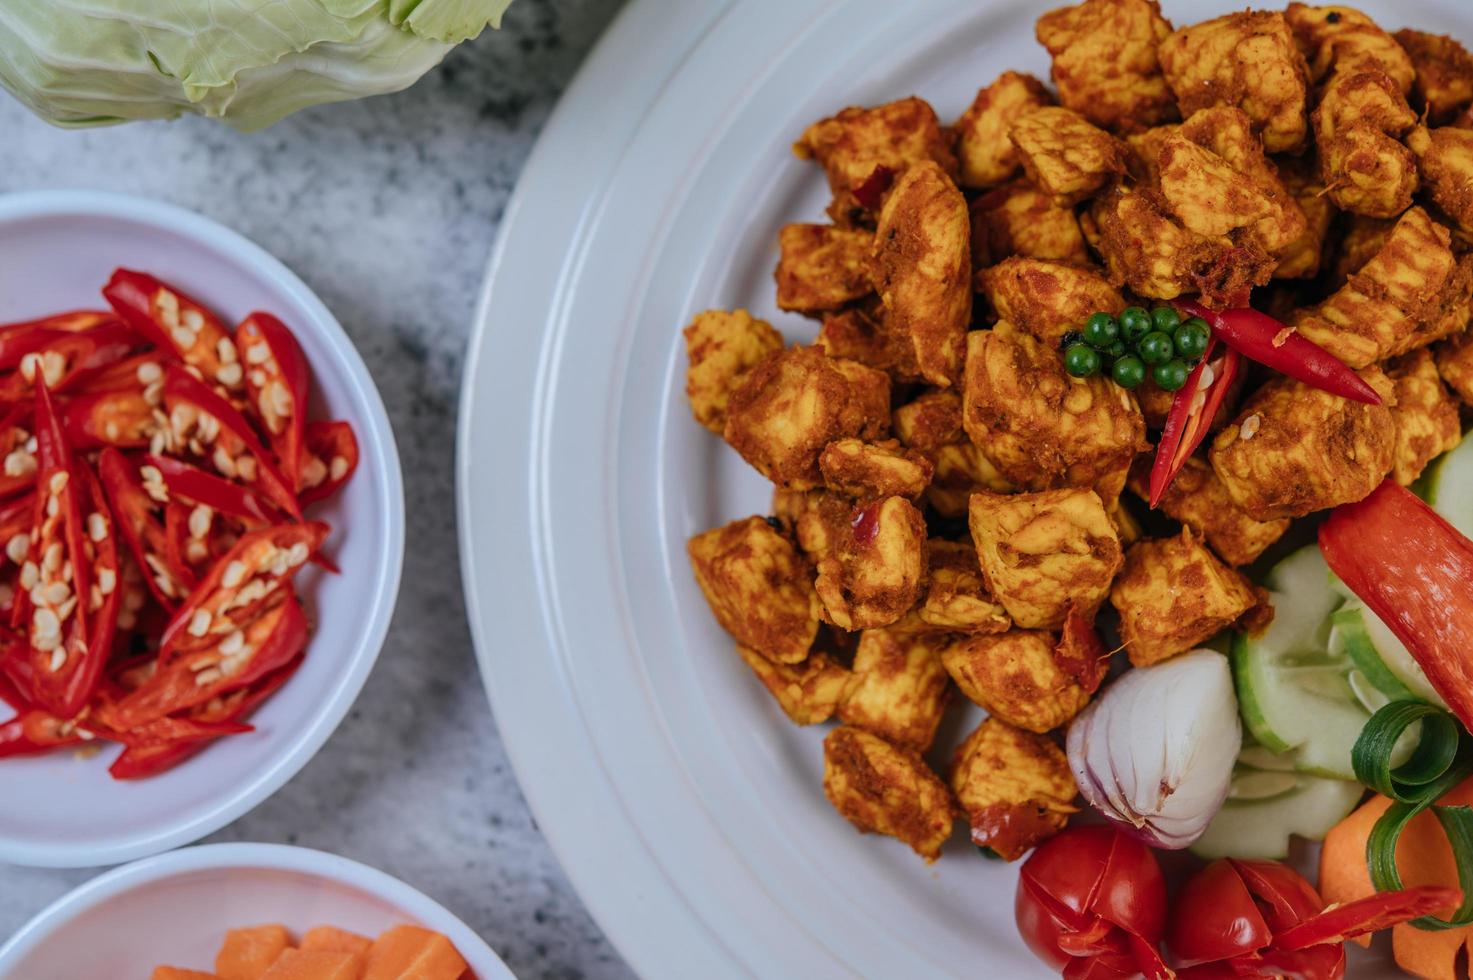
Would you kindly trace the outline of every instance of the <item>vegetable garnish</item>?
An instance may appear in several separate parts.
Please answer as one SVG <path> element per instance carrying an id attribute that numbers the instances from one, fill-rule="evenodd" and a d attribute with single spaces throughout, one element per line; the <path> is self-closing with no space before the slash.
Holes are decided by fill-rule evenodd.
<path id="1" fill-rule="evenodd" d="M 1216 337 L 1207 340 L 1203 358 L 1192 371 L 1172 402 L 1155 455 L 1149 481 L 1149 506 L 1156 507 L 1176 476 L 1208 434 L 1211 424 L 1242 367 L 1242 358 L 1238 351 L 1225 346 L 1218 358 L 1212 356 L 1217 346 Z"/>
<path id="2" fill-rule="evenodd" d="M 1473 740 L 1451 715 L 1437 706 L 1415 701 L 1395 701 L 1381 708 L 1365 726 L 1353 749 L 1352 758 L 1357 778 L 1376 792 L 1394 801 L 1373 827 L 1366 844 L 1366 858 L 1372 882 L 1379 892 L 1398 892 L 1403 885 L 1396 861 L 1397 842 L 1414 817 L 1430 807 L 1447 837 L 1456 864 L 1459 883 L 1467 897 L 1451 917 L 1444 919 L 1429 915 L 1417 918 L 1410 924 L 1425 930 L 1451 929 L 1473 923 L 1473 806 L 1437 806 L 1437 801 L 1473 774 Z M 1394 769 L 1391 762 L 1396 745 L 1408 727 L 1421 722 L 1421 736 L 1410 759 Z M 1441 909 L 1455 904 L 1447 901 Z"/>
<path id="3" fill-rule="evenodd" d="M 103 291 L 116 313 L 77 313 L 0 327 L 0 407 L 7 480 L 0 481 L 0 535 L 9 563 L 0 583 L 0 692 L 17 716 L 0 726 L 0 758 L 104 738 L 126 747 L 109 770 L 116 779 L 137 778 L 164 771 L 215 738 L 252 730 L 243 718 L 289 678 L 301 661 L 309 630 L 292 578 L 309 560 L 331 567 L 320 552 L 330 528 L 301 518 L 302 508 L 337 491 L 351 476 L 359 459 L 356 438 L 347 422 L 305 420 L 310 373 L 300 347 L 280 320 L 257 312 L 233 333 L 209 310 L 151 275 L 119 269 Z"/>
<path id="4" fill-rule="evenodd" d="M 1106 311 L 1099 311 L 1087 318 L 1082 330 L 1066 332 L 1061 342 L 1066 370 L 1074 377 L 1089 377 L 1104 371 L 1122 388 L 1137 388 L 1149 375 L 1157 386 L 1167 391 L 1177 391 L 1186 383 L 1191 369 L 1205 354 L 1210 333 L 1206 322 L 1196 318 L 1183 322 L 1176 310 L 1169 306 L 1161 306 L 1151 311 L 1137 306 L 1127 308 L 1117 317 Z"/>

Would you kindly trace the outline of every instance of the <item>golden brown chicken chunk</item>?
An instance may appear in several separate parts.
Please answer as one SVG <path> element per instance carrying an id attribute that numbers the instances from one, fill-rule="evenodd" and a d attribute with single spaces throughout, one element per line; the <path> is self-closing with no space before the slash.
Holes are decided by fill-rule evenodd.
<path id="1" fill-rule="evenodd" d="M 1119 140 L 1092 124 L 1079 113 L 1063 107 L 1041 107 L 1024 112 L 1012 124 L 1009 134 L 1029 178 L 1034 185 L 1051 196 L 1059 206 L 1068 206 L 1087 199 L 1113 178 L 1125 171 L 1126 148 Z"/>
<path id="2" fill-rule="evenodd" d="M 1453 336 L 1433 348 L 1436 363 L 1440 376 L 1465 405 L 1473 405 L 1473 333 L 1463 332 Z"/>
<path id="3" fill-rule="evenodd" d="M 985 447 L 986 457 L 1004 480 L 1020 488 L 1032 490 L 1096 486 L 1104 499 L 1117 496 L 1132 457 L 1146 447 L 1142 417 L 1130 392 L 1099 376 L 1080 380 L 1069 376 L 1056 349 L 1019 330 L 1007 321 L 1000 321 L 994 329 L 969 334 L 963 406 L 963 425 L 974 446 Z"/>
<path id="4" fill-rule="evenodd" d="M 1396 426 L 1395 453 L 1392 477 L 1403 486 L 1413 483 L 1432 459 L 1454 448 L 1461 439 L 1461 428 L 1456 401 L 1444 386 L 1430 351 L 1423 348 L 1387 364 L 1387 374 L 1394 384 L 1395 398 L 1392 416 Z"/>
<path id="5" fill-rule="evenodd" d="M 910 448 L 928 452 L 963 438 L 962 398 L 955 390 L 935 390 L 925 392 L 906 404 L 895 409 L 893 413 L 893 429 L 900 442 Z"/>
<path id="6" fill-rule="evenodd" d="M 1038 18 L 1035 37 L 1053 56 L 1051 74 L 1063 105 L 1082 114 L 1099 126 L 1117 130 L 1132 130 L 1171 120 L 1177 109 L 1158 62 L 1158 47 L 1171 32 L 1171 24 L 1162 17 L 1156 0 L 1087 0 L 1074 6 L 1057 9 Z"/>
<path id="7" fill-rule="evenodd" d="M 931 383 L 943 387 L 953 383 L 960 374 L 965 334 L 971 319 L 970 250 L 970 218 L 965 198 L 938 164 L 925 160 L 904 172 L 897 180 L 880 213 L 872 251 L 872 278 L 884 305 L 885 330 L 893 336 L 910 337 L 920 374 Z"/>
<path id="8" fill-rule="evenodd" d="M 915 163 L 931 160 L 953 175 L 957 166 L 947 138 L 931 106 L 919 98 L 912 97 L 871 108 L 850 107 L 809 127 L 792 149 L 802 159 L 814 159 L 825 169 L 833 197 L 828 213 L 837 224 L 865 223 L 871 216 L 870 211 L 855 198 L 854 191 L 864 185 L 878 167 L 886 167 L 896 176 Z"/>
<path id="9" fill-rule="evenodd" d="M 829 358 L 816 348 L 794 347 L 771 355 L 745 374 L 729 397 L 724 438 L 747 462 L 778 485 L 793 489 L 807 489 L 821 485 L 818 459 L 825 445 L 850 436 L 872 441 L 888 433 L 890 382 L 886 374 L 853 361 Z"/>
<path id="10" fill-rule="evenodd" d="M 930 580 L 926 598 L 917 611 L 921 621 L 940 630 L 978 634 L 1003 632 L 1011 626 L 1011 621 L 1004 608 L 991 593 L 981 572 L 975 545 L 932 538 L 929 543 Z"/>
<path id="11" fill-rule="evenodd" d="M 1309 63 L 1312 77 L 1319 81 L 1334 71 L 1378 70 L 1387 73 L 1403 93 L 1411 90 L 1415 76 L 1412 61 L 1396 40 L 1364 13 L 1351 7 L 1338 5 L 1312 6 L 1294 1 L 1288 5 L 1284 15 Z"/>
<path id="12" fill-rule="evenodd" d="M 1126 552 L 1124 568 L 1111 589 L 1110 601 L 1120 615 L 1120 634 L 1132 665 L 1139 667 L 1160 662 L 1192 648 L 1233 624 L 1259 604 L 1259 598 L 1246 576 L 1222 563 L 1187 527 L 1177 537 L 1139 541 Z"/>
<path id="13" fill-rule="evenodd" d="M 1123 560 L 1117 532 L 1098 495 L 1090 489 L 1063 489 L 1013 495 L 977 493 L 970 500 L 969 524 L 983 573 L 991 589 L 1017 625 L 1027 629 L 1058 629 L 1073 608 L 1088 614 L 1102 602 Z"/>
<path id="14" fill-rule="evenodd" d="M 1229 14 L 1177 30 L 1162 42 L 1159 52 L 1162 69 L 1184 116 L 1209 107 L 1237 107 L 1251 119 L 1254 132 L 1261 135 L 1264 150 L 1269 153 L 1298 152 L 1306 141 L 1309 74 L 1305 60 L 1283 15 L 1276 11 L 1247 11 Z"/>
<path id="15" fill-rule="evenodd" d="M 1006 493 L 1012 487 L 998 472 L 996 467 L 977 446 L 969 440 L 962 428 L 962 398 L 953 390 L 936 390 L 924 393 L 912 402 L 897 409 L 894 414 L 895 431 L 903 444 L 926 454 L 933 464 L 934 472 L 926 493 L 926 502 L 939 513 L 952 518 L 965 516 L 969 495 L 984 488 Z"/>
<path id="16" fill-rule="evenodd" d="M 1411 59 L 1415 70 L 1414 93 L 1428 121 L 1435 125 L 1448 123 L 1473 100 L 1473 58 L 1460 42 L 1448 36 L 1432 34 L 1410 29 L 1396 31 L 1394 38 Z"/>
<path id="17" fill-rule="evenodd" d="M 789 224 L 779 234 L 780 259 L 775 271 L 778 307 L 786 311 L 813 314 L 836 310 L 873 292 L 868 273 L 868 258 L 873 236 L 865 230 L 815 224 Z"/>
<path id="18" fill-rule="evenodd" d="M 1084 266 L 1090 259 L 1077 217 L 1072 209 L 1056 205 L 1051 196 L 1041 191 L 1025 178 L 1008 183 L 978 198 L 971 206 L 974 266 L 985 266 L 1012 256 L 1067 262 Z M 985 243 L 988 261 L 978 263 L 975 259 L 978 242 Z"/>
<path id="19" fill-rule="evenodd" d="M 1008 136 L 1009 127 L 1021 113 L 1031 108 L 1052 104 L 1053 99 L 1041 82 L 1031 75 L 1006 70 L 990 85 L 980 90 L 971 105 L 958 120 L 954 128 L 961 186 L 968 188 L 986 188 L 1002 183 L 1016 174 L 1020 166 L 1016 151 Z"/>
<path id="20" fill-rule="evenodd" d="M 1229 565 L 1240 566 L 1253 562 L 1288 530 L 1291 522 L 1286 518 L 1264 521 L 1256 520 L 1236 505 L 1212 467 L 1199 457 L 1190 457 L 1165 492 L 1158 506 L 1165 515 L 1180 522 L 1205 539 L 1208 545 Z M 1141 456 L 1131 470 L 1129 487 L 1144 500 L 1149 498 L 1150 459 Z"/>
<path id="21" fill-rule="evenodd" d="M 930 481 L 933 465 L 922 453 L 902 448 L 894 439 L 879 443 L 867 443 L 858 439 L 850 438 L 833 442 L 826 447 L 820 456 L 820 467 L 826 486 L 831 490 L 861 499 L 890 496 L 901 496 L 914 499 L 921 495 Z"/>
<path id="22" fill-rule="evenodd" d="M 1365 498 L 1390 471 L 1394 462 L 1396 429 L 1388 404 L 1393 396 L 1392 383 L 1374 366 L 1358 372 L 1384 399 L 1380 406 L 1354 402 L 1285 377 L 1273 378 L 1247 399 L 1234 422 L 1217 435 L 1209 454 L 1211 465 L 1237 506 L 1260 522 L 1299 516 Z"/>
<path id="23" fill-rule="evenodd" d="M 1463 232 L 1473 234 L 1473 129 L 1446 127 L 1434 129 L 1418 126 L 1407 137 L 1407 145 L 1416 155 L 1420 175 L 1425 189 L 1432 200 Z"/>
<path id="24" fill-rule="evenodd" d="M 871 304 L 864 304 L 825 316 L 814 345 L 832 358 L 854 361 L 884 372 L 897 382 L 912 382 L 920 379 L 919 367 L 916 363 L 913 344 L 908 336 L 896 336 L 888 332 L 877 299 Z"/>
<path id="25" fill-rule="evenodd" d="M 719 624 L 742 644 L 777 662 L 792 664 L 804 661 L 817 633 L 820 608 L 810 568 L 790 541 L 761 517 L 749 517 L 692 537 L 686 545 L 695 577 Z"/>
<path id="26" fill-rule="evenodd" d="M 1066 332 L 1080 330 L 1089 316 L 1098 310 L 1118 314 L 1126 307 L 1123 297 L 1100 273 L 1090 268 L 1052 261 L 1015 257 L 1003 261 L 978 274 L 977 285 L 1001 320 L 1007 321 L 1048 345 L 1057 345 Z"/>
<path id="27" fill-rule="evenodd" d="M 736 651 L 777 702 L 784 713 L 793 723 L 802 726 L 822 723 L 832 717 L 837 709 L 850 673 L 823 652 L 814 651 L 802 662 L 795 664 L 778 663 L 739 643 Z"/>
<path id="28" fill-rule="evenodd" d="M 1074 677 L 1060 668 L 1053 653 L 1057 640 L 1053 633 L 1035 630 L 1013 630 L 1002 634 L 967 637 L 948 645 L 941 653 L 942 664 L 965 696 L 997 718 L 1030 732 L 1045 733 L 1067 724 L 1090 701 L 1090 695 Z"/>
<path id="29" fill-rule="evenodd" d="M 1331 284 L 1337 289 L 1343 286 L 1350 277 L 1360 270 L 1385 247 L 1399 219 L 1368 218 L 1362 215 L 1343 214 L 1339 223 L 1339 235 L 1334 250 L 1334 260 L 1330 278 Z"/>
<path id="30" fill-rule="evenodd" d="M 1306 279 L 1316 277 L 1324 264 L 1327 236 L 1337 211 L 1324 192 L 1324 186 L 1318 175 L 1318 168 L 1304 158 L 1285 157 L 1279 161 L 1280 174 L 1286 188 L 1295 199 L 1306 219 L 1305 230 L 1282 250 L 1274 275 L 1280 279 Z"/>
<path id="31" fill-rule="evenodd" d="M 1472 283 L 1462 263 L 1457 262 L 1452 251 L 1450 231 L 1417 206 L 1401 216 L 1382 247 L 1327 300 L 1292 317 L 1290 325 L 1352 367 L 1359 368 L 1424 345 L 1464 327 Z"/>
<path id="32" fill-rule="evenodd" d="M 946 643 L 944 636 L 906 634 L 882 629 L 872 629 L 862 632 L 855 653 L 851 674 L 837 711 L 840 723 L 861 728 L 896 745 L 922 752 L 928 751 L 950 697 L 949 679 L 939 654 Z"/>
<path id="33" fill-rule="evenodd" d="M 846 631 L 887 626 L 897 621 L 918 601 L 926 573 L 926 527 L 921 513 L 902 497 L 888 497 L 859 507 L 839 495 L 819 492 L 807 495 L 803 510 L 795 519 L 799 544 L 817 566 L 816 591 L 823 605 L 826 619 Z"/>
<path id="34" fill-rule="evenodd" d="M 783 349 L 782 336 L 766 322 L 754 318 L 744 309 L 732 311 L 710 310 L 697 315 L 683 331 L 689 360 L 686 391 L 694 416 L 699 423 L 719 435 L 724 430 L 729 395 L 743 375 L 770 354 Z"/>
<path id="35" fill-rule="evenodd" d="M 1070 816 L 1078 810 L 1074 803 L 1078 791 L 1064 753 L 1049 737 L 1021 730 L 997 718 L 988 718 L 957 748 L 950 775 L 951 785 L 970 823 L 972 843 L 989 848 L 1006 860 L 1015 860 L 1065 827 Z"/>
<path id="36" fill-rule="evenodd" d="M 941 847 L 951 834 L 954 821 L 954 802 L 946 787 L 915 751 L 898 747 L 856 727 L 839 727 L 830 732 L 824 742 L 824 792 L 832 804 L 849 822 L 862 832 L 883 834 L 897 838 L 931 863 L 939 857 Z"/>

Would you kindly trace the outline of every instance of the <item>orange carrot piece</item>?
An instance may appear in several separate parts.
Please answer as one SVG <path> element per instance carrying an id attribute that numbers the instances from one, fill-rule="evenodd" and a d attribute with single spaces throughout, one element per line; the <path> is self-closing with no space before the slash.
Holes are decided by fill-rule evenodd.
<path id="1" fill-rule="evenodd" d="M 369 952 L 363 980 L 458 980 L 468 966 L 448 938 L 443 935 L 417 926 L 401 925 L 387 930 L 378 937 Z"/>
<path id="2" fill-rule="evenodd" d="M 1321 848 L 1318 891 L 1327 904 L 1342 904 L 1372 895 L 1375 891 L 1366 861 L 1366 844 L 1373 826 L 1390 806 L 1391 800 L 1378 794 L 1359 807 L 1329 831 Z M 1353 940 L 1364 947 L 1369 947 L 1372 938 L 1368 935 Z"/>
<path id="3" fill-rule="evenodd" d="M 373 944 L 373 940 L 365 936 L 330 925 L 319 925 L 307 931 L 298 947 L 305 951 L 349 952 L 365 957 Z"/>
<path id="4" fill-rule="evenodd" d="M 364 958 L 356 954 L 338 951 L 286 949 L 260 980 L 361 980 L 364 970 Z"/>
<path id="5" fill-rule="evenodd" d="M 155 968 L 151 976 L 151 980 L 220 980 L 216 974 L 169 966 L 160 966 Z"/>
<path id="6" fill-rule="evenodd" d="M 279 924 L 263 925 L 229 930 L 215 961 L 215 971 L 222 980 L 260 980 L 271 966 L 290 945 L 290 935 L 284 926 Z"/>

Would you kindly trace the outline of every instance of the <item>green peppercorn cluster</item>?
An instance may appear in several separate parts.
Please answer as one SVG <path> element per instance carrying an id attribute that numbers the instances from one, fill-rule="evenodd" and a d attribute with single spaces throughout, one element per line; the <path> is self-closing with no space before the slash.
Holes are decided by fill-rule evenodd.
<path id="1" fill-rule="evenodd" d="M 1105 372 L 1117 385 L 1133 390 L 1144 381 L 1148 373 L 1157 386 L 1168 392 L 1177 391 L 1185 385 L 1191 370 L 1206 352 L 1210 336 L 1210 326 L 1201 318 L 1193 317 L 1183 321 L 1175 308 L 1163 305 L 1150 311 L 1138 306 L 1127 307 L 1118 317 L 1106 312 L 1096 312 L 1088 318 L 1082 330 L 1066 332 L 1061 342 L 1066 370 L 1074 377 L 1088 377 Z"/>

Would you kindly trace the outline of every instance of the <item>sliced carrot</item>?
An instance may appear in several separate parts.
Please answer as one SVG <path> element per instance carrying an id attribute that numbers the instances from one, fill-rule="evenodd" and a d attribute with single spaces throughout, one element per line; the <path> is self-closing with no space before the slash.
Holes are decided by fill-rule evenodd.
<path id="1" fill-rule="evenodd" d="M 216 974 L 169 966 L 160 966 L 155 968 L 151 976 L 151 980 L 220 980 Z"/>
<path id="2" fill-rule="evenodd" d="M 361 980 L 364 970 L 364 958 L 358 954 L 338 951 L 286 949 L 260 980 Z"/>
<path id="3" fill-rule="evenodd" d="M 330 925 L 320 925 L 306 931 L 298 948 L 308 951 L 348 952 L 366 956 L 374 941 L 368 937 Z"/>
<path id="4" fill-rule="evenodd" d="M 1390 799 L 1375 795 L 1333 827 L 1326 836 L 1321 849 L 1318 891 L 1327 904 L 1340 904 L 1366 897 L 1375 893 L 1366 861 L 1366 843 L 1374 825 L 1390 806 Z M 1370 946 L 1371 936 L 1363 936 L 1353 940 L 1364 947 Z"/>
<path id="5" fill-rule="evenodd" d="M 441 934 L 417 926 L 403 925 L 388 929 L 377 938 L 369 952 L 363 980 L 458 980 L 468 966 L 448 938 Z"/>
<path id="6" fill-rule="evenodd" d="M 286 928 L 278 923 L 229 930 L 215 961 L 216 974 L 223 980 L 259 980 L 290 945 L 290 936 Z"/>

